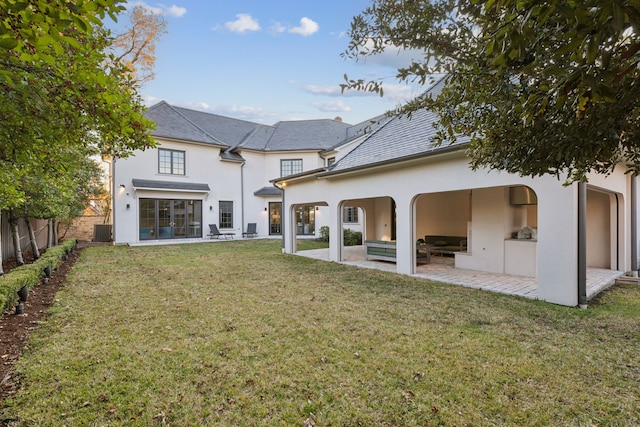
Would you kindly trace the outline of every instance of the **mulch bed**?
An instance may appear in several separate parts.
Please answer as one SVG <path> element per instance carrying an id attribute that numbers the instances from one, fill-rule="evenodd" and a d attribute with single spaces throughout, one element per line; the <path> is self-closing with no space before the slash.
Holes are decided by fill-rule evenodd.
<path id="1" fill-rule="evenodd" d="M 52 274 L 47 284 L 42 283 L 34 289 L 30 290 L 28 298 L 24 305 L 24 313 L 15 315 L 15 309 L 11 308 L 3 314 L 0 323 L 0 401 L 16 390 L 17 382 L 14 373 L 14 365 L 19 358 L 22 350 L 30 335 L 38 326 L 40 320 L 46 315 L 48 307 L 53 303 L 57 292 L 64 284 L 67 275 L 80 255 L 78 250 L 74 250 L 62 264 Z M 15 260 L 9 259 L 2 264 L 5 275 L 15 266 Z M 25 255 L 25 263 L 31 262 L 29 258 Z"/>

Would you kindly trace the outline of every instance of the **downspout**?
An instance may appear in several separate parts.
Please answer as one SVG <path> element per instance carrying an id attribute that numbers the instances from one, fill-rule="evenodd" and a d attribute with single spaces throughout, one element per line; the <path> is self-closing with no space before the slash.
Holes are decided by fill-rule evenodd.
<path id="1" fill-rule="evenodd" d="M 111 201 L 112 229 L 112 236 L 113 244 L 115 245 L 117 241 L 116 236 L 116 204 L 115 181 L 116 183 L 115 174 L 115 169 L 116 157 L 112 155 L 111 167 L 110 165 L 111 173 L 111 180 L 110 184 L 111 196 Z"/>
<path id="2" fill-rule="evenodd" d="M 286 252 L 285 247 L 286 249 L 285 242 L 285 232 L 287 228 L 286 225 L 287 224 L 285 214 L 286 210 L 285 205 L 286 207 L 285 200 L 285 189 L 283 185 L 280 189 L 282 191 L 282 195 L 281 218 L 281 228 L 282 240 L 281 244 L 282 248 L 282 252 L 284 253 Z"/>
<path id="3" fill-rule="evenodd" d="M 586 265 L 586 233 L 587 229 L 586 224 L 586 201 L 587 191 L 586 183 L 582 182 L 578 182 L 578 189 L 578 241 L 578 304 L 580 308 L 585 309 L 587 308 L 586 275 L 587 266 Z"/>
<path id="4" fill-rule="evenodd" d="M 639 268 L 638 263 L 638 210 L 637 206 L 638 202 L 637 187 L 637 176 L 635 173 L 631 175 L 631 198 L 630 196 L 631 207 L 631 272 L 634 277 L 637 277 Z"/>
<path id="5" fill-rule="evenodd" d="M 241 166 L 241 228 L 240 232 L 244 232 L 242 231 L 245 230 L 245 213 L 244 209 L 245 205 L 244 200 L 244 168 L 246 161 L 242 161 Z"/>

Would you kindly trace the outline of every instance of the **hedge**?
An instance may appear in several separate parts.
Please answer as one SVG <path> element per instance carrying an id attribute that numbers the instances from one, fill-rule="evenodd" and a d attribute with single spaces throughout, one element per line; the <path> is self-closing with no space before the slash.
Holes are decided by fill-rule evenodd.
<path id="1" fill-rule="evenodd" d="M 43 253 L 41 257 L 30 264 L 26 264 L 13 269 L 8 273 L 0 277 L 0 305 L 3 314 L 18 302 L 18 296 L 17 291 L 24 286 L 32 289 L 39 285 L 41 277 L 45 276 L 45 272 L 48 266 L 51 272 L 56 270 L 61 264 L 68 254 L 74 250 L 77 244 L 77 239 L 70 239 L 57 246 L 48 249 Z"/>

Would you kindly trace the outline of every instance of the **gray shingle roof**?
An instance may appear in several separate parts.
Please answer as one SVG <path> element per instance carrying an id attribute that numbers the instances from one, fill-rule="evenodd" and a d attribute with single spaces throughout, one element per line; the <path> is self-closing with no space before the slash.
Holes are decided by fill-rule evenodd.
<path id="1" fill-rule="evenodd" d="M 256 196 L 263 196 L 261 197 L 270 196 L 281 196 L 283 191 L 275 187 L 270 186 L 266 186 L 262 188 L 254 192 L 255 197 Z"/>
<path id="2" fill-rule="evenodd" d="M 163 101 L 149 108 L 146 116 L 157 124 L 157 128 L 152 132 L 153 136 L 167 137 L 189 141 L 204 142 L 239 149 L 246 149 L 264 151 L 326 150 L 347 139 L 350 128 L 356 133 L 360 129 L 339 121 L 327 119 L 315 120 L 287 121 L 280 122 L 273 126 L 269 126 L 184 108 L 172 106 Z"/>
<path id="3" fill-rule="evenodd" d="M 180 113 L 199 127 L 207 132 L 208 134 L 230 146 L 235 146 L 239 144 L 257 128 L 269 126 L 263 125 L 246 121 L 218 115 L 179 107 L 173 107 Z"/>
<path id="4" fill-rule="evenodd" d="M 176 182 L 139 179 L 132 179 L 132 185 L 136 188 L 158 189 L 171 190 L 179 190 L 209 192 L 210 188 L 208 184 L 204 183 Z"/>
<path id="5" fill-rule="evenodd" d="M 144 116 L 156 123 L 156 128 L 152 132 L 153 137 L 164 137 L 189 141 L 200 142 L 219 145 L 229 146 L 211 135 L 191 121 L 179 113 L 177 109 L 163 101 L 149 108 Z"/>
<path id="6" fill-rule="evenodd" d="M 224 160 L 241 162 L 245 160 L 243 157 L 230 149 L 226 149 L 228 150 L 221 150 L 220 154 L 220 158 Z"/>
<path id="7" fill-rule="evenodd" d="M 410 118 L 403 116 L 396 116 L 385 122 L 368 137 L 361 144 L 332 166 L 330 173 L 338 172 L 382 163 L 386 163 L 411 157 L 429 154 L 442 148 L 447 148 L 461 146 L 469 142 L 469 138 L 460 135 L 455 144 L 440 147 L 431 139 L 437 135 L 433 125 L 440 119 L 436 113 L 425 109 L 414 112 Z M 429 91 L 435 94 L 440 91 L 444 82 L 443 78 Z"/>
<path id="8" fill-rule="evenodd" d="M 236 148 L 243 149 L 250 149 L 264 151 L 325 150 L 346 139 L 350 125 L 334 120 L 325 119 L 319 120 L 284 121 L 278 123 L 272 127 L 257 129 L 244 141 Z"/>

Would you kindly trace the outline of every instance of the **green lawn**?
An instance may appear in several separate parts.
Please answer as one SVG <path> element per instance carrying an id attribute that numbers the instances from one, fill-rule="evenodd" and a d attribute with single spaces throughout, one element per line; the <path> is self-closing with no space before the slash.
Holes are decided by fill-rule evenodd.
<path id="1" fill-rule="evenodd" d="M 3 404 L 1 420 L 27 426 L 211 425 L 232 426 L 300 426 L 314 422 L 316 426 L 479 426 L 510 425 L 627 426 L 640 425 L 640 287 L 615 287 L 586 311 L 415 279 L 404 276 L 281 254 L 280 241 L 255 240 L 154 247 L 103 247 L 86 249 L 68 278 L 67 287 L 60 292 L 50 314 L 34 334 L 18 366 L 22 388 Z"/>

